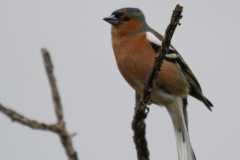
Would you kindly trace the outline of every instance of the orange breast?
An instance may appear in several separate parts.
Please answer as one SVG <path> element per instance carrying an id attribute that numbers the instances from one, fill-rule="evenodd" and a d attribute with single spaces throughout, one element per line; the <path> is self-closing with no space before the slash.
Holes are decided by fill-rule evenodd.
<path id="1" fill-rule="evenodd" d="M 156 54 L 151 45 L 146 38 L 146 33 L 142 33 L 135 36 L 130 36 L 132 37 L 121 35 L 117 35 L 112 37 L 112 43 L 114 52 L 118 67 L 122 75 L 129 84 L 140 94 L 141 94 L 143 90 L 144 84 L 146 82 L 147 76 L 151 71 L 154 62 L 154 58 Z M 189 85 L 188 83 L 176 65 L 170 62 L 164 61 L 158 76 L 157 82 L 157 86 L 165 88 L 173 94 L 183 97 L 187 96 Z"/>

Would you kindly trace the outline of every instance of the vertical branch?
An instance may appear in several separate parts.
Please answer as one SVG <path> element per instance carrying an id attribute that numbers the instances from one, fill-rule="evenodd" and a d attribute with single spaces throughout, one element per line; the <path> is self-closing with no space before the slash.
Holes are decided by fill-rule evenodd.
<path id="1" fill-rule="evenodd" d="M 177 5 L 174 10 L 172 15 L 170 24 L 168 25 L 167 29 L 163 38 L 162 45 L 159 50 L 156 57 L 155 56 L 155 61 L 151 72 L 148 76 L 148 78 L 144 88 L 142 97 L 137 96 L 136 94 L 137 105 L 136 103 L 135 114 L 133 118 L 132 127 L 132 128 L 134 132 L 134 137 L 133 137 L 135 144 L 137 152 L 138 160 L 149 160 L 149 151 L 147 145 L 147 141 L 145 137 L 146 132 L 145 129 L 146 127 L 145 120 L 147 116 L 147 113 L 145 113 L 145 110 L 149 111 L 148 107 L 147 106 L 149 102 L 151 93 L 154 90 L 156 81 L 159 71 L 161 71 L 161 66 L 165 57 L 165 54 L 168 52 L 172 37 L 177 26 L 181 24 L 179 22 L 182 17 L 181 12 L 182 14 L 183 7 L 179 5 Z"/>
<path id="2" fill-rule="evenodd" d="M 138 107 L 137 105 L 141 97 L 136 93 L 135 98 L 136 103 L 135 114 L 133 118 L 132 124 L 132 128 L 134 132 L 134 134 L 133 139 L 136 147 L 138 160 L 149 160 L 149 151 L 147 145 L 147 141 L 145 136 L 146 132 L 146 126 L 145 121 L 144 121 L 147 116 L 144 112 L 142 115 L 142 112 L 138 112 Z"/>
<path id="3" fill-rule="evenodd" d="M 43 49 L 41 49 L 44 61 L 45 67 L 49 81 L 51 90 L 52 91 L 52 95 L 54 103 L 55 112 L 57 117 L 58 124 L 63 126 L 64 124 L 63 118 L 62 107 L 61 103 L 60 98 L 56 84 L 56 80 L 53 74 L 53 66 L 51 60 L 51 58 L 48 52 L 44 47 Z"/>
<path id="4" fill-rule="evenodd" d="M 44 49 L 41 49 L 43 57 L 46 70 L 52 92 L 53 102 L 54 100 L 54 106 L 57 118 L 57 126 L 59 127 L 59 131 L 58 134 L 62 143 L 63 147 L 64 147 L 69 159 L 70 160 L 77 160 L 77 154 L 73 147 L 71 139 L 71 135 L 69 135 L 65 127 L 65 123 L 63 117 L 62 106 L 56 83 L 56 80 L 53 74 L 53 67 L 50 56 L 47 50 L 43 48 Z"/>

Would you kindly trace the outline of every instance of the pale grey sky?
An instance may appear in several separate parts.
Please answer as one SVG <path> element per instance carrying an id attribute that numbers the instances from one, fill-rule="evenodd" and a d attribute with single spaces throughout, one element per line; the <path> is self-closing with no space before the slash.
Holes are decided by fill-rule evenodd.
<path id="1" fill-rule="evenodd" d="M 15 110 L 28 117 L 41 122 L 52 123 L 56 120 L 51 97 L 50 89 L 43 65 L 40 48 L 45 46 L 51 54 L 55 69 L 55 73 L 64 109 L 64 113 L 69 133 L 78 132 L 77 136 L 72 140 L 81 160 L 89 160 L 104 159 L 109 160 L 136 159 L 135 147 L 132 138 L 131 122 L 134 110 L 134 91 L 127 84 L 118 71 L 111 45 L 110 25 L 103 21 L 104 17 L 109 16 L 114 10 L 124 7 L 137 7 L 144 11 L 148 25 L 163 34 L 169 22 L 174 7 L 179 3 L 184 7 L 182 25 L 178 27 L 173 37 L 172 43 L 188 64 L 198 79 L 205 95 L 215 105 L 212 113 L 204 105 L 195 99 L 189 97 L 189 124 L 191 142 L 198 160 L 240 160 L 240 127 L 239 84 L 240 80 L 239 71 L 240 67 L 238 46 L 240 37 L 239 0 L 219 1 L 215 0 L 189 1 L 165 0 L 151 1 L 127 0 L 115 1 L 109 0 L 93 1 L 67 0 L 69 1 L 57 0 L 48 1 L 14 0 L 8 1 L 0 0 L 0 18 L 1 22 L 0 29 L 0 103 Z M 0 160 L 67 160 L 66 156 L 57 135 L 44 131 L 34 130 L 13 122 L 0 112 Z M 177 159 L 177 152 L 172 124 L 166 109 L 152 105 L 147 120 L 147 136 L 151 159 Z"/>

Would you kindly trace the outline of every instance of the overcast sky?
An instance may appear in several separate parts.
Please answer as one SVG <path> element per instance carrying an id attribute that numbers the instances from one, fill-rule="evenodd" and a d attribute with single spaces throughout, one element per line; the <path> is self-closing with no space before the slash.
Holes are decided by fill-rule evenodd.
<path id="1" fill-rule="evenodd" d="M 93 1 L 87 0 L 54 0 L 50 1 L 14 0 L 8 1 L 0 0 L 0 78 L 0 103 L 15 110 L 31 119 L 50 124 L 55 123 L 56 119 L 53 107 L 49 85 L 43 65 L 40 48 L 45 47 L 49 50 L 54 64 L 57 81 L 64 109 L 64 117 L 67 123 L 67 128 L 70 133 L 78 132 L 73 139 L 73 144 L 81 160 L 91 160 L 102 159 L 109 160 L 136 159 L 136 152 L 132 137 L 131 123 L 134 112 L 134 91 L 125 81 L 118 70 L 111 45 L 110 25 L 101 19 L 110 15 L 114 10 L 124 7 L 138 7 L 144 12 L 148 25 L 163 34 L 169 23 L 173 8 L 179 3 L 184 7 L 182 25 L 177 28 L 173 37 L 172 43 L 188 64 L 198 79 L 202 87 L 204 95 L 215 105 L 212 113 L 202 103 L 189 96 L 189 107 L 188 105 L 190 137 L 197 159 L 202 160 L 240 160 L 240 110 L 239 99 L 240 79 L 239 72 L 240 66 L 239 62 L 240 22 L 240 0 L 223 1 L 215 0 L 207 0 L 183 2 L 175 0 L 142 1 L 136 0 L 98 0 Z M 12 123 L 8 117 L 0 113 L 0 160 L 66 160 L 67 158 L 57 135 L 46 131 L 34 130 L 16 123 Z M 166 110 L 155 105 L 150 105 L 150 112 L 146 121 L 147 125 L 147 137 L 151 160 L 161 159 L 177 160 L 177 152 L 174 133 L 171 120 Z"/>

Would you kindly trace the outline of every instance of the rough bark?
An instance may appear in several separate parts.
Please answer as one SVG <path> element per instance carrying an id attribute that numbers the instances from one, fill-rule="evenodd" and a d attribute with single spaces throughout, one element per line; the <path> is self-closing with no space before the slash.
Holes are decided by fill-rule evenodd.
<path id="1" fill-rule="evenodd" d="M 181 12 L 182 14 L 183 7 L 179 5 L 177 5 L 174 10 L 171 19 L 170 23 L 167 28 L 167 29 L 163 38 L 162 45 L 159 50 L 155 58 L 155 60 L 151 73 L 146 77 L 148 77 L 143 91 L 143 94 L 140 98 L 140 96 L 136 94 L 136 103 L 135 114 L 133 118 L 132 124 L 132 128 L 134 132 L 134 136 L 133 137 L 137 152 L 138 160 L 149 160 L 149 152 L 145 135 L 146 133 L 146 127 L 145 120 L 147 116 L 149 109 L 147 106 L 149 103 L 151 92 L 154 90 L 156 81 L 159 71 L 161 71 L 161 66 L 165 57 L 165 54 L 168 52 L 170 44 L 171 44 L 171 40 L 177 26 L 181 24 L 179 22 L 182 17 Z M 146 112 L 147 109 L 147 114 Z"/>

